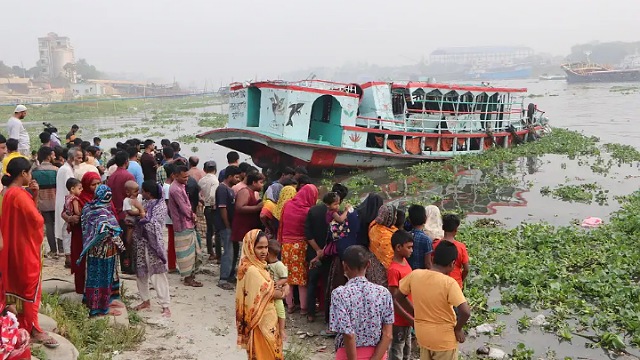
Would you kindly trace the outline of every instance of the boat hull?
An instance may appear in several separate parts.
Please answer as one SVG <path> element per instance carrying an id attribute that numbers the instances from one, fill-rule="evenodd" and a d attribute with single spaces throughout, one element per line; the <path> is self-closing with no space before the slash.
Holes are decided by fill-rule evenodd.
<path id="1" fill-rule="evenodd" d="M 628 82 L 640 82 L 640 70 L 636 69 L 630 70 L 620 70 L 598 71 L 582 74 L 577 73 L 568 69 L 564 68 L 564 70 L 567 75 L 567 83 L 592 83 L 596 82 L 605 83 Z"/>
<path id="2" fill-rule="evenodd" d="M 452 158 L 456 153 L 451 151 L 447 152 L 435 152 L 421 155 L 405 154 L 398 154 L 391 152 L 354 149 L 318 144 L 310 142 L 300 142 L 243 129 L 226 128 L 214 130 L 198 135 L 199 138 L 209 139 L 222 146 L 250 155 L 254 163 L 261 168 L 270 168 L 286 166 L 305 166 L 311 169 L 351 169 L 355 168 L 366 169 L 395 166 L 405 166 L 424 161 L 446 160 Z M 478 151 L 457 151 L 458 154 L 480 152 Z M 525 130 L 518 133 L 521 138 L 528 132 Z M 512 137 L 506 140 L 511 144 Z"/>

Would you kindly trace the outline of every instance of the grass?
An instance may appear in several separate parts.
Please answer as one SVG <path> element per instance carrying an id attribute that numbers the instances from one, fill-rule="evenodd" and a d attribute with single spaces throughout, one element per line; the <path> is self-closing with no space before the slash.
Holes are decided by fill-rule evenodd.
<path id="1" fill-rule="evenodd" d="M 293 342 L 288 344 L 287 348 L 284 349 L 284 360 L 306 360 L 310 359 L 311 350 L 305 345 L 299 342 Z"/>
<path id="2" fill-rule="evenodd" d="M 136 323 L 129 326 L 114 324 L 107 318 L 90 319 L 88 310 L 84 305 L 69 301 L 60 301 L 57 296 L 43 294 L 42 299 L 47 315 L 53 318 L 58 323 L 58 333 L 68 339 L 79 350 L 79 360 L 104 360 L 111 359 L 114 352 L 118 351 L 131 350 L 144 340 L 145 330 L 143 326 Z M 137 314 L 130 313 L 130 321 L 133 314 L 134 318 Z"/>

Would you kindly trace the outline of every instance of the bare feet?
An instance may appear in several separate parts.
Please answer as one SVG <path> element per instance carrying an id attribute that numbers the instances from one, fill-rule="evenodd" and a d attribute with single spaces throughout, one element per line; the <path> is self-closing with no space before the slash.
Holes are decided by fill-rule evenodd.
<path id="1" fill-rule="evenodd" d="M 115 316 L 119 316 L 122 315 L 122 312 L 119 310 L 112 308 L 110 308 L 108 314 L 109 315 Z"/>
<path id="2" fill-rule="evenodd" d="M 169 308 L 167 307 L 165 308 L 163 308 L 162 315 L 162 317 L 169 318 L 171 317 L 171 312 Z"/>
<path id="3" fill-rule="evenodd" d="M 135 311 L 149 310 L 151 307 L 150 301 L 148 300 L 149 301 L 145 301 L 135 307 L 134 308 Z"/>
<path id="4" fill-rule="evenodd" d="M 285 330 L 282 330 L 280 333 L 282 341 L 285 342 L 287 341 L 287 335 Z"/>
<path id="5" fill-rule="evenodd" d="M 118 300 L 113 300 L 110 305 L 110 308 L 125 308 L 125 304 L 122 302 Z"/>
<path id="6" fill-rule="evenodd" d="M 184 283 L 186 286 L 197 287 L 203 287 L 203 284 L 197 281 L 196 281 L 194 277 L 190 276 L 191 277 L 187 277 L 184 279 Z"/>

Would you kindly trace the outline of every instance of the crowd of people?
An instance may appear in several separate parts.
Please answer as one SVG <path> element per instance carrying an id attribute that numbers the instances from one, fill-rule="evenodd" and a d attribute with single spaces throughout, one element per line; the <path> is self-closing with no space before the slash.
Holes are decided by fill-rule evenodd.
<path id="1" fill-rule="evenodd" d="M 0 135 L 0 156 L 3 160 L 0 224 L 0 299 L 3 311 L 2 335 L 11 334 L 11 340 L 0 348 L 3 358 L 27 358 L 29 339 L 55 349 L 59 344 L 39 327 L 37 315 L 41 296 L 42 249 L 45 236 L 50 250 L 47 257 L 62 256 L 74 277 L 75 291 L 82 296 L 91 316 L 120 315 L 125 304 L 120 300 L 120 273 L 135 275 L 141 302 L 135 310 L 152 309 L 150 283 L 156 291 L 161 316 L 171 317 L 168 273 L 178 272 L 186 288 L 204 286 L 195 278 L 202 260 L 219 265 L 218 288 L 235 293 L 238 345 L 247 350 L 248 359 L 284 359 L 283 342 L 286 338 L 286 316 L 298 312 L 311 324 L 321 312 L 327 327 L 321 335 L 335 338 L 336 359 L 410 359 L 412 338 L 416 337 L 422 359 L 442 360 L 457 359 L 457 344 L 465 340 L 463 328 L 471 313 L 462 291 L 470 267 L 466 246 L 454 239 L 461 220 L 453 214 L 441 215 L 438 207 L 414 205 L 402 209 L 384 202 L 380 195 L 372 192 L 356 207 L 344 203 L 350 190 L 338 182 L 328 191 L 317 189 L 303 166 L 262 173 L 232 151 L 227 154 L 228 165 L 219 171 L 215 161 L 206 161 L 200 169 L 198 157 L 183 158 L 179 143 L 163 139 L 159 149 L 153 140 L 130 139 L 115 146 L 107 157 L 97 136 L 91 144 L 77 137 L 79 126 L 72 127 L 63 146 L 55 131 L 44 131 L 40 136 L 42 145 L 31 162 L 22 129 L 27 109 L 20 104 L 8 124 L 9 139 Z"/>

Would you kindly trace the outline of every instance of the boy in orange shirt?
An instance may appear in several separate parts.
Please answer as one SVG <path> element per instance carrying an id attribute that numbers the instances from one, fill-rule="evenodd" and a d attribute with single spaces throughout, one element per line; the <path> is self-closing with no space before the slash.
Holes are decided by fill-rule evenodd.
<path id="1" fill-rule="evenodd" d="M 463 289 L 463 284 L 469 272 L 469 256 L 465 244 L 454 239 L 460 224 L 460 218 L 454 214 L 447 214 L 443 216 L 443 225 L 444 235 L 443 239 L 434 241 L 433 246 L 434 252 L 438 245 L 446 241 L 454 244 L 458 253 L 453 270 L 448 274 L 457 281 L 461 289 Z"/>
<path id="2" fill-rule="evenodd" d="M 411 255 L 413 251 L 413 238 L 411 234 L 403 230 L 398 230 L 391 236 L 391 243 L 394 253 L 393 259 L 388 270 L 388 287 L 391 294 L 395 297 L 399 292 L 398 287 L 401 279 L 402 279 L 411 273 L 412 269 L 407 260 Z M 389 354 L 389 360 L 409 360 L 411 353 L 411 329 L 413 325 L 413 317 L 409 314 L 394 300 L 394 313 L 393 338 Z"/>
<path id="3" fill-rule="evenodd" d="M 434 250 L 433 267 L 429 270 L 415 270 L 401 280 L 394 300 L 409 314 L 414 316 L 414 325 L 418 344 L 420 348 L 420 360 L 458 360 L 458 343 L 465 342 L 465 334 L 463 328 L 471 315 L 469 306 L 458 284 L 450 275 L 456 265 L 456 260 L 459 255 L 456 247 L 452 242 L 444 241 Z M 458 310 L 457 317 L 454 311 L 455 306 Z M 412 297 L 413 303 L 409 301 L 408 296 Z"/>

